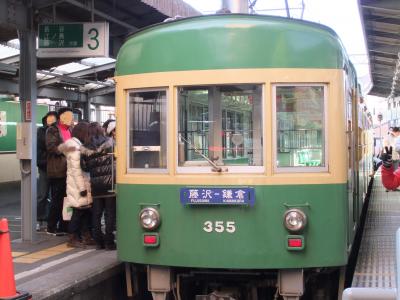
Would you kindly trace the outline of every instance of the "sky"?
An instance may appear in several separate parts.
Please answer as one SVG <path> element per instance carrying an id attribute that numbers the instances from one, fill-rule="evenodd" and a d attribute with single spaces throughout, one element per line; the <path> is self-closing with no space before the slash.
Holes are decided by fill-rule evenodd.
<path id="1" fill-rule="evenodd" d="M 359 12 L 357 0 L 287 0 L 290 8 L 291 17 L 300 19 L 302 13 L 305 20 L 311 21 L 325 25 L 333 29 L 338 35 L 342 41 L 351 60 L 356 68 L 359 81 L 361 82 L 364 93 L 368 91 L 371 83 L 366 46 Z M 264 14 L 286 16 L 285 4 L 285 0 L 257 0 L 255 7 L 256 14 Z M 221 7 L 221 0 L 183 0 L 204 14 L 212 14 Z M 304 4 L 304 11 L 302 8 L 302 1 Z"/>

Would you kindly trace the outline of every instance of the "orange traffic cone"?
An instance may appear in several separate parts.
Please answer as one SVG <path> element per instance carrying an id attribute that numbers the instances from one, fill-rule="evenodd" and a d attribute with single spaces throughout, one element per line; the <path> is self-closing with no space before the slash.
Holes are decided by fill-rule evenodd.
<path id="1" fill-rule="evenodd" d="M 10 237 L 8 226 L 8 221 L 4 218 L 0 220 L 0 284 L 0 299 L 29 299 L 32 297 L 27 293 L 20 293 L 16 291 L 16 287 L 15 282 L 13 266 L 11 250 Z"/>

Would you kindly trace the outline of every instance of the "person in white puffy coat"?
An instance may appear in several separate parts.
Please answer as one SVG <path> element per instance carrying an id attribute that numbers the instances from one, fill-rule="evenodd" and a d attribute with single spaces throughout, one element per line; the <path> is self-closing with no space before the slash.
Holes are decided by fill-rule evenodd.
<path id="1" fill-rule="evenodd" d="M 73 247 L 84 247 L 95 244 L 91 236 L 91 210 L 90 210 L 93 200 L 92 200 L 90 180 L 88 174 L 82 171 L 80 163 L 81 163 L 81 154 L 90 155 L 90 151 L 82 146 L 82 142 L 86 141 L 88 133 L 88 122 L 81 122 L 76 125 L 72 131 L 72 138 L 58 146 L 58 150 L 65 155 L 67 162 L 67 169 L 66 192 L 67 196 L 63 200 L 67 202 L 66 206 L 72 207 L 73 211 L 68 230 L 69 232 L 69 237 L 68 246 Z"/>
<path id="2" fill-rule="evenodd" d="M 59 151 L 63 153 L 66 157 L 67 161 L 67 178 L 66 182 L 67 186 L 66 191 L 67 196 L 66 197 L 70 207 L 74 207 L 76 208 L 90 206 L 92 202 L 90 179 L 87 173 L 83 172 L 80 165 L 81 152 L 81 148 L 82 144 L 77 138 L 74 137 L 62 144 L 58 147 Z"/>

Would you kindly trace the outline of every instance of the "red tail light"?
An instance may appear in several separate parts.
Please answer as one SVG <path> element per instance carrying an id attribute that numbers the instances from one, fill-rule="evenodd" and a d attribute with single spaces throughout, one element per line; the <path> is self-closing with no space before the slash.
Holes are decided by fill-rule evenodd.
<path id="1" fill-rule="evenodd" d="M 303 250 L 305 246 L 304 236 L 300 235 L 288 235 L 287 238 L 287 242 L 286 246 L 288 250 L 296 251 L 301 250 Z"/>
<path id="2" fill-rule="evenodd" d="M 158 233 L 153 233 L 149 234 L 145 233 L 143 236 L 143 242 L 144 246 L 146 246 L 155 247 L 159 245 L 159 237 Z"/>
<path id="3" fill-rule="evenodd" d="M 303 244 L 302 241 L 303 243 L 302 239 L 288 239 L 288 247 L 302 247 Z"/>
<path id="4" fill-rule="evenodd" d="M 147 244 L 156 244 L 157 242 L 157 237 L 153 235 L 145 235 L 144 238 L 144 243 Z"/>

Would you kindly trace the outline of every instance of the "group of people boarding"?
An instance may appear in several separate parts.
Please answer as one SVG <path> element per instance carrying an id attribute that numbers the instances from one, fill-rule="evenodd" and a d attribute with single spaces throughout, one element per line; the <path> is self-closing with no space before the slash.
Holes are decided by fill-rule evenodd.
<path id="1" fill-rule="evenodd" d="M 43 198 L 38 200 L 38 213 L 42 202 L 47 199 L 46 190 L 42 191 L 40 182 L 46 177 L 51 200 L 47 217 L 47 234 L 59 236 L 68 231 L 69 237 L 67 245 L 71 247 L 83 247 L 94 246 L 98 249 L 115 250 L 114 236 L 116 216 L 116 199 L 114 190 L 115 174 L 115 160 L 114 153 L 116 120 L 108 119 L 102 126 L 96 122 L 88 122 L 82 121 L 74 125 L 73 111 L 67 107 L 61 107 L 57 113 L 49 112 L 42 120 L 44 125 L 38 133 L 38 151 L 39 185 L 38 194 Z M 104 212 L 105 222 L 105 233 L 103 233 L 101 220 Z M 38 216 L 38 220 L 43 220 L 45 213 L 41 212 Z M 46 157 L 44 165 L 44 156 Z"/>

